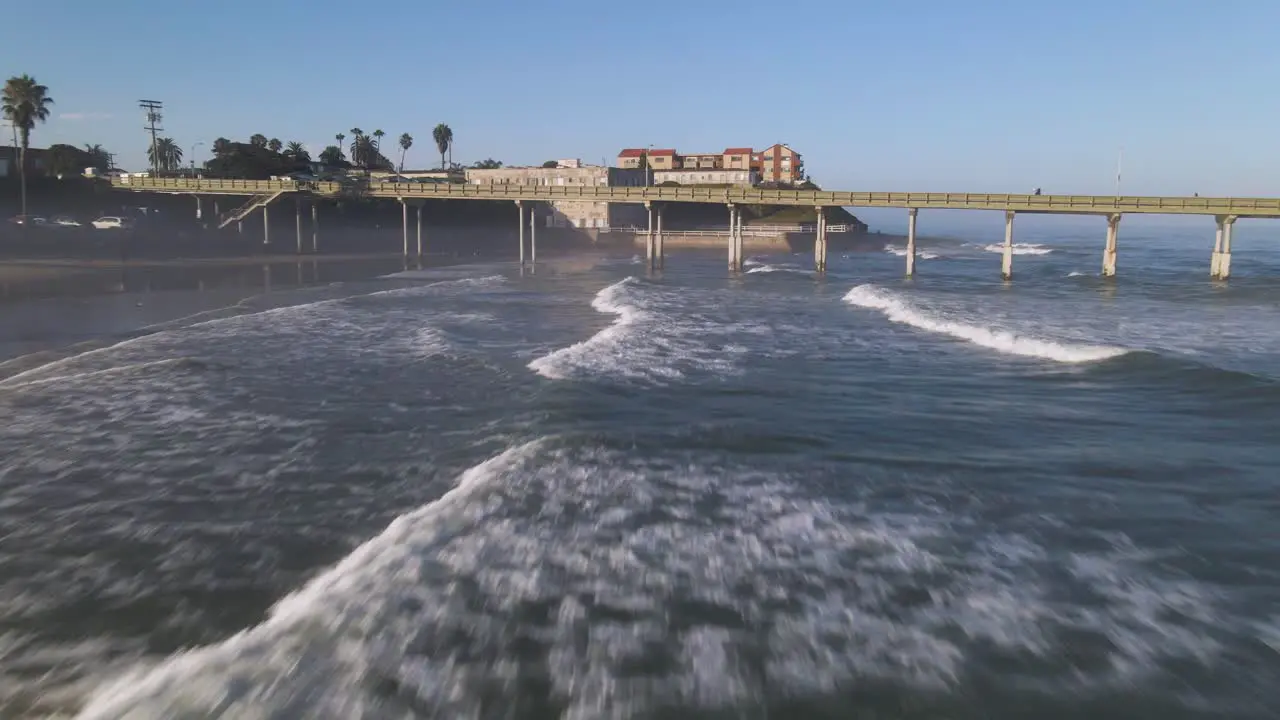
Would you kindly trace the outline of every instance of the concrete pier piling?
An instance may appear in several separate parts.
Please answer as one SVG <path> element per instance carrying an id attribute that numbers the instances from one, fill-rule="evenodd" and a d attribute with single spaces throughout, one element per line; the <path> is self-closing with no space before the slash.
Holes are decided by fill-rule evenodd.
<path id="1" fill-rule="evenodd" d="M 1005 234 L 1003 247 L 1002 264 L 1002 279 L 1007 281 L 1012 280 L 1013 275 L 1012 271 L 1013 259 L 1013 228 L 1014 218 L 1016 213 L 1013 211 L 1006 211 L 1005 216 Z"/>
<path id="2" fill-rule="evenodd" d="M 417 245 L 417 256 L 421 258 L 424 254 L 423 227 L 423 205 L 420 201 L 416 207 L 416 213 L 417 233 L 416 237 Z"/>
<path id="3" fill-rule="evenodd" d="M 318 207 L 314 200 L 311 204 L 311 214 L 312 236 L 311 249 L 313 253 L 318 253 L 318 238 L 319 234 L 318 229 Z"/>
<path id="4" fill-rule="evenodd" d="M 515 201 L 517 206 L 519 215 L 518 226 L 519 261 L 522 268 L 526 263 L 525 254 L 525 210 L 522 201 L 519 200 Z"/>
<path id="5" fill-rule="evenodd" d="M 729 229 L 728 252 L 728 267 L 731 272 L 741 272 L 742 264 L 740 234 L 740 210 L 734 204 L 729 204 Z"/>
<path id="6" fill-rule="evenodd" d="M 296 244 L 296 254 L 300 255 L 304 253 L 302 226 L 302 202 L 300 198 L 295 200 L 295 222 Z"/>
<path id="7" fill-rule="evenodd" d="M 1211 257 L 1211 278 L 1221 280 L 1229 279 L 1230 275 L 1232 240 L 1232 231 L 1236 216 L 1226 215 L 1215 216 L 1216 227 L 1214 251 Z"/>
<path id="8" fill-rule="evenodd" d="M 1107 216 L 1107 226 L 1106 243 L 1103 256 L 1102 277 L 1115 277 L 1118 248 L 1118 228 L 1122 214 L 1115 213 Z"/>
<path id="9" fill-rule="evenodd" d="M 655 226 L 654 209 L 651 203 L 647 201 L 644 204 L 646 211 L 647 222 L 645 243 L 647 264 L 650 269 L 654 268 L 656 250 L 655 245 L 654 224 Z"/>
<path id="10" fill-rule="evenodd" d="M 917 258 L 916 243 L 917 218 L 918 212 L 918 208 L 908 208 L 908 227 L 906 257 L 906 268 L 905 275 L 908 279 L 914 277 Z"/>
<path id="11" fill-rule="evenodd" d="M 536 250 L 537 218 L 536 205 L 531 205 L 529 215 L 530 239 L 530 265 L 536 265 Z"/>
<path id="12" fill-rule="evenodd" d="M 403 257 L 407 258 L 410 254 L 410 248 L 408 224 L 408 202 L 403 198 L 399 198 L 402 205 L 402 221 Z"/>
<path id="13" fill-rule="evenodd" d="M 657 229 L 655 248 L 657 267 L 662 268 L 665 264 L 665 259 L 663 229 L 663 209 L 660 204 L 656 209 Z"/>
<path id="14" fill-rule="evenodd" d="M 816 230 L 814 250 L 815 260 L 815 271 L 819 273 L 825 273 L 827 264 L 827 242 L 826 231 L 827 221 L 824 207 L 816 206 Z"/>
<path id="15" fill-rule="evenodd" d="M 263 205 L 263 219 L 264 235 L 263 242 L 264 246 L 269 244 L 269 205 Z"/>
<path id="16" fill-rule="evenodd" d="M 744 268 L 744 219 L 741 207 L 735 207 L 735 214 L 734 246 L 735 250 L 735 263 L 736 271 L 740 273 Z"/>

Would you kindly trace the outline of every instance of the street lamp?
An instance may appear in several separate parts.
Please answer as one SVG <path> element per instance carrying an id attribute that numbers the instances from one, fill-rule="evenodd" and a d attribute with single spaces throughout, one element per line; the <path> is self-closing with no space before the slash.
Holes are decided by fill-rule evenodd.
<path id="1" fill-rule="evenodd" d="M 192 174 L 194 177 L 195 173 L 195 157 L 194 159 L 195 148 L 205 144 L 203 141 L 197 141 L 191 145 L 189 158 L 191 166 Z"/>

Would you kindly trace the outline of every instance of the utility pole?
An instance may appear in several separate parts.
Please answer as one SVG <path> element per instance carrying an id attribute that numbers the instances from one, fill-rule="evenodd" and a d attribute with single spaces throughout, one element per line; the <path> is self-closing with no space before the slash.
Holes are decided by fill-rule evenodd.
<path id="1" fill-rule="evenodd" d="M 149 130 L 151 137 L 151 148 L 153 176 L 159 176 L 159 164 L 160 160 L 157 149 L 157 132 L 162 132 L 163 128 L 157 126 L 162 120 L 161 110 L 163 106 L 163 102 L 148 100 L 139 100 L 139 106 L 146 111 L 146 119 L 149 125 L 143 130 Z"/>

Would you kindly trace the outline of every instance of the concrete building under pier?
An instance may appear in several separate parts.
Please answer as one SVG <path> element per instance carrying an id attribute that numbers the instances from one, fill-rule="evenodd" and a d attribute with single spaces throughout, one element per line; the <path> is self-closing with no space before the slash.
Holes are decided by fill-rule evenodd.
<path id="1" fill-rule="evenodd" d="M 482 186 L 489 185 L 545 187 L 640 187 L 645 185 L 649 174 L 646 170 L 597 166 L 584 166 L 580 164 L 576 167 L 514 167 L 494 169 L 466 169 L 465 174 L 466 184 Z M 547 202 L 550 212 L 541 215 L 541 223 L 547 227 L 601 228 L 642 225 L 646 219 L 644 208 L 634 203 L 617 203 L 576 200 L 555 200 Z"/>

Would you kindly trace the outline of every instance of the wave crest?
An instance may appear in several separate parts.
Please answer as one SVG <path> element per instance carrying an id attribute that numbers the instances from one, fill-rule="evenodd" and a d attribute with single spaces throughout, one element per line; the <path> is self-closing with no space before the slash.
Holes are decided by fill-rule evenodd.
<path id="1" fill-rule="evenodd" d="M 879 311 L 890 320 L 927 331 L 946 335 L 1006 354 L 1041 358 L 1066 363 L 1094 362 L 1117 357 L 1129 351 L 1123 348 L 1070 343 L 1030 337 L 999 329 L 964 323 L 918 308 L 896 292 L 872 285 L 860 285 L 851 289 L 843 298 L 849 304 Z"/>

